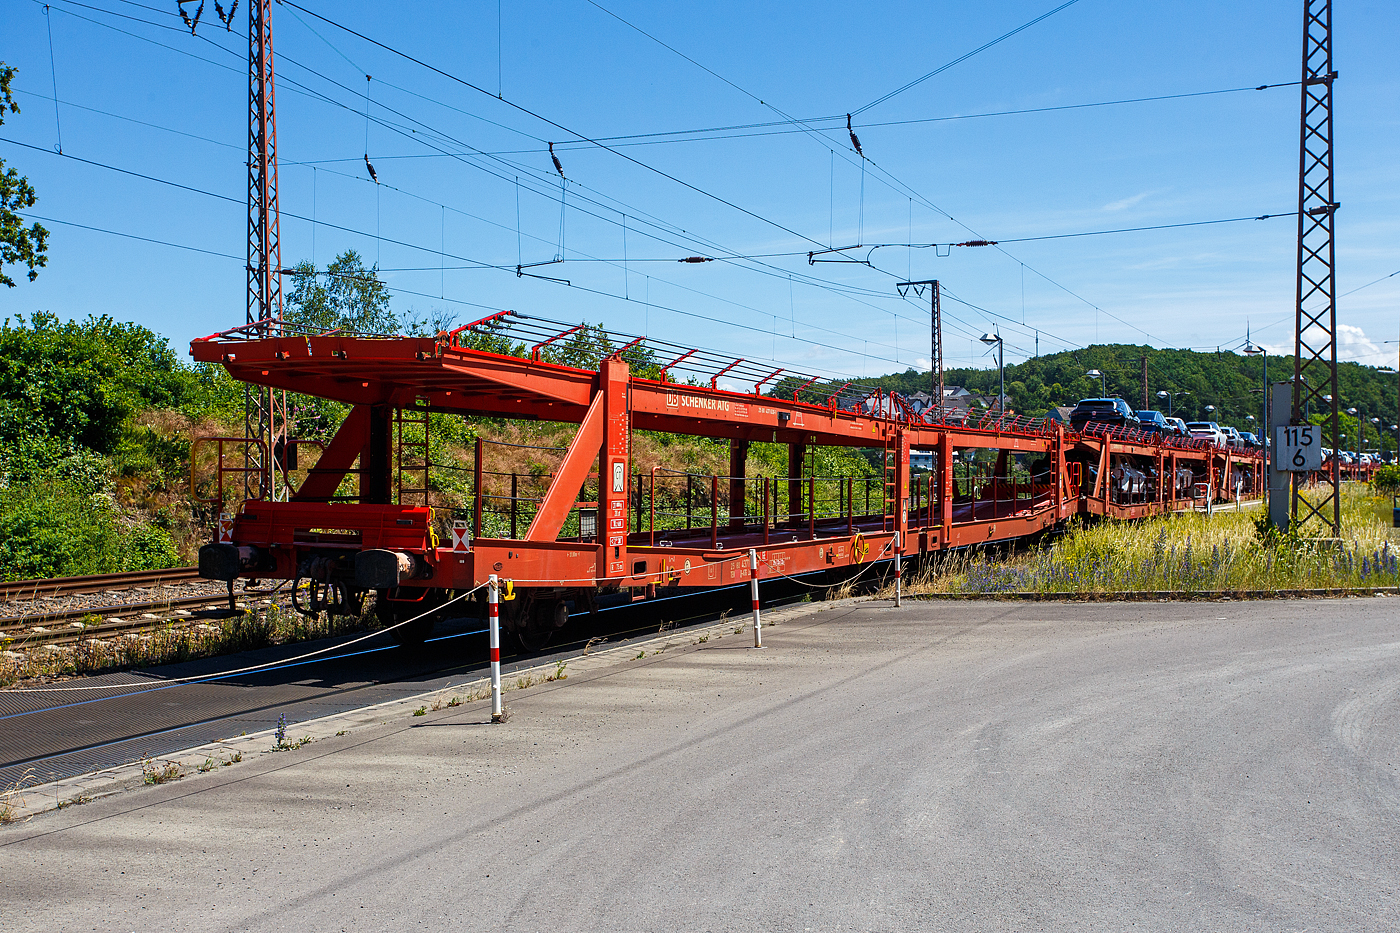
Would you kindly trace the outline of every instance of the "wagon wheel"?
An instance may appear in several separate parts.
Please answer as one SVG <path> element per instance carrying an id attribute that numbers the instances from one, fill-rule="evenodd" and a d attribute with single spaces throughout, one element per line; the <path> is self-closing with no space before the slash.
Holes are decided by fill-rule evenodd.
<path id="1" fill-rule="evenodd" d="M 555 630 L 567 623 L 568 611 L 566 603 L 562 600 L 542 600 L 536 601 L 521 624 L 517 626 L 514 633 L 521 646 L 526 652 L 533 653 L 541 651 L 549 642 Z"/>
<path id="2" fill-rule="evenodd" d="M 437 615 L 433 610 L 444 602 L 443 590 L 430 589 L 423 599 L 417 602 L 395 602 L 388 599 L 389 589 L 376 590 L 377 595 L 375 611 L 381 623 L 386 627 L 393 626 L 406 619 L 415 620 L 387 632 L 395 642 L 404 647 L 421 646 L 432 633 Z"/>

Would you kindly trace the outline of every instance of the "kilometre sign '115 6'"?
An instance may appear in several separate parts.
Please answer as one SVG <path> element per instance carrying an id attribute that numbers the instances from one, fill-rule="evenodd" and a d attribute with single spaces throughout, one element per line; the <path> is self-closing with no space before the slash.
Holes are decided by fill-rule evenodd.
<path id="1" fill-rule="evenodd" d="M 1321 431 L 1317 425 L 1291 425 L 1277 427 L 1274 453 L 1277 469 L 1284 471 L 1315 471 L 1322 469 Z"/>

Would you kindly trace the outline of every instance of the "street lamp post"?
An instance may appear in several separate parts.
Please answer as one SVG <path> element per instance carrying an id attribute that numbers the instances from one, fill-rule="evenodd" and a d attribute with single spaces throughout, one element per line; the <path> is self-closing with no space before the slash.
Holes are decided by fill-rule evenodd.
<path id="1" fill-rule="evenodd" d="M 1106 387 L 1104 374 L 1100 371 L 1096 369 L 1093 369 L 1086 371 L 1085 375 L 1091 378 L 1096 378 L 1100 380 L 1101 386 L 1101 397 L 1106 397 Z"/>
<path id="2" fill-rule="evenodd" d="M 1188 390 L 1174 393 L 1162 390 L 1156 393 L 1157 398 L 1167 400 L 1168 408 L 1167 416 L 1172 416 L 1174 412 L 1174 404 L 1175 398 L 1184 395 L 1190 394 Z"/>
<path id="3" fill-rule="evenodd" d="M 998 334 L 986 333 L 980 338 L 983 343 L 997 348 L 998 358 L 999 390 L 998 404 L 999 414 L 1005 415 L 1004 367 L 1003 363 L 1004 341 Z"/>
<path id="4" fill-rule="evenodd" d="M 1354 407 L 1347 409 L 1347 414 L 1351 415 L 1357 419 L 1359 430 L 1357 442 L 1357 447 L 1355 448 L 1356 462 L 1359 468 L 1361 460 L 1361 455 L 1364 449 L 1364 433 L 1365 421 L 1364 417 L 1358 417 L 1358 409 Z"/>
<path id="5" fill-rule="evenodd" d="M 1269 410 L 1270 406 L 1269 393 L 1270 386 L 1267 371 L 1267 351 L 1264 347 L 1249 342 L 1243 350 L 1248 355 L 1262 355 L 1263 363 L 1263 384 L 1264 388 L 1263 407 L 1263 419 L 1262 426 L 1265 441 L 1269 436 Z"/>
<path id="6" fill-rule="evenodd" d="M 1397 451 L 1393 463 L 1400 463 L 1400 424 L 1393 424 L 1389 427 L 1392 432 L 1396 432 L 1397 438 Z"/>

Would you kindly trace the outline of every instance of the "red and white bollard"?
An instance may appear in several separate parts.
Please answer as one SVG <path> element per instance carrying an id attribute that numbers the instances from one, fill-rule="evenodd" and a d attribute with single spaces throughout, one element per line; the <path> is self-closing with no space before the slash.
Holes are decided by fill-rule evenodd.
<path id="1" fill-rule="evenodd" d="M 902 581 L 902 564 L 901 535 L 899 531 L 895 531 L 894 536 L 893 543 L 895 566 L 895 608 L 901 607 Z"/>
<path id="2" fill-rule="evenodd" d="M 753 619 L 754 643 L 754 648 L 762 648 L 760 605 L 759 598 L 758 567 L 758 561 L 755 549 L 749 549 L 750 583 Z"/>
<path id="3" fill-rule="evenodd" d="M 492 713 L 492 723 L 504 722 L 500 668 L 500 632 L 499 609 L 499 589 L 497 575 L 491 574 L 488 581 L 487 591 L 491 689 Z"/>

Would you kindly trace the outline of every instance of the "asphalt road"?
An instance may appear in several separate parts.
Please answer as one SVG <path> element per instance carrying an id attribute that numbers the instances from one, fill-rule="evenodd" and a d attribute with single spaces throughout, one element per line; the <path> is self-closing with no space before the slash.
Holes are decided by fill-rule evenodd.
<path id="1" fill-rule="evenodd" d="M 443 710 L 0 828 L 0 914 L 7 930 L 1055 930 L 1397 930 L 1400 914 L 1400 598 L 1157 604 L 908 603 L 905 608 L 832 609 L 766 631 L 763 651 L 735 635 L 510 695 L 512 720 L 489 726 L 480 706 Z"/>

